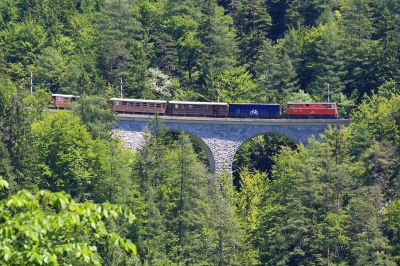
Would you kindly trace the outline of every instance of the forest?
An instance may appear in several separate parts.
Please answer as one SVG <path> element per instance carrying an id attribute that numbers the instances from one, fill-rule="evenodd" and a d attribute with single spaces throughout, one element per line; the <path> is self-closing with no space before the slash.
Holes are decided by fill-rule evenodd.
<path id="1" fill-rule="evenodd" d="M 59 0 L 0 0 L 0 265 L 377 265 L 400 265 L 400 2 L 395 0 Z M 113 135 L 112 130 L 116 123 L 108 98 L 120 95 L 121 82 L 123 97 L 151 99 L 275 103 L 335 101 L 341 117 L 353 120 L 348 127 L 328 129 L 318 141 L 311 137 L 306 145 L 296 144 L 280 135 L 261 135 L 243 144 L 235 158 L 233 175 L 209 173 L 204 152 L 187 134 L 168 132 L 157 118 L 148 125 L 146 146 L 136 152 L 126 149 Z M 51 93 L 75 94 L 82 97 L 70 110 L 48 111 Z"/>

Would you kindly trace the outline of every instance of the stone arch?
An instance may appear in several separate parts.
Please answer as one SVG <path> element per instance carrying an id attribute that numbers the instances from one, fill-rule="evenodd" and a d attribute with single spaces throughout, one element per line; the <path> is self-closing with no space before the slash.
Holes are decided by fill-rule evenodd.
<path id="1" fill-rule="evenodd" d="M 243 140 L 240 145 L 239 145 L 235 151 L 235 152 L 232 163 L 232 173 L 234 173 L 235 167 L 234 169 L 235 164 L 234 166 L 235 159 L 237 159 L 238 154 L 241 148 L 247 143 L 260 136 L 267 136 L 265 135 L 273 136 L 271 137 L 276 139 L 277 135 L 278 136 L 282 137 L 281 141 L 284 143 L 288 142 L 289 146 L 295 145 L 301 143 L 298 139 L 288 136 L 288 135 L 281 132 L 272 131 L 270 130 L 265 130 L 267 131 L 262 131 L 252 134 L 249 135 L 245 138 Z"/>
<path id="2" fill-rule="evenodd" d="M 309 137 L 314 135 L 309 136 L 309 135 L 298 134 L 297 128 L 284 127 L 271 127 L 259 127 L 254 130 L 246 132 L 248 134 L 243 134 L 241 139 L 239 145 L 235 145 L 233 154 L 228 160 L 229 169 L 231 174 L 233 174 L 233 164 L 239 150 L 242 145 L 254 138 L 258 136 L 270 134 L 278 135 L 283 137 L 287 139 L 291 142 L 295 144 L 302 144 L 306 145 Z"/>
<path id="3" fill-rule="evenodd" d="M 169 132 L 175 132 L 179 133 L 182 132 L 189 135 L 206 153 L 209 166 L 210 172 L 214 172 L 215 170 L 215 162 L 214 155 L 210 148 L 202 138 L 193 133 L 192 132 L 181 129 L 175 129 L 166 127 L 166 130 Z"/>
<path id="4" fill-rule="evenodd" d="M 266 130 L 251 134 L 245 138 L 242 142 L 240 146 L 245 143 L 245 142 L 250 140 L 261 135 L 274 134 L 282 136 L 288 139 L 293 142 L 298 144 L 302 143 L 302 141 L 295 137 L 291 136 L 288 134 L 284 132 L 280 132 L 275 130 Z"/>

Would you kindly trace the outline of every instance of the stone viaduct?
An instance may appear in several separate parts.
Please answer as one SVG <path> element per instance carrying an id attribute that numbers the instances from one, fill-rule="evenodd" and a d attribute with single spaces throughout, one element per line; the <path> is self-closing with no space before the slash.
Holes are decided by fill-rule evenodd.
<path id="1" fill-rule="evenodd" d="M 193 136 L 205 150 L 207 154 L 211 172 L 215 172 L 220 173 L 224 171 L 232 172 L 232 165 L 235 154 L 242 143 L 251 138 L 261 134 L 270 133 L 276 133 L 281 134 L 289 138 L 295 142 L 306 144 L 309 137 L 318 139 L 320 134 L 324 132 L 327 127 L 334 126 L 348 125 L 350 120 L 328 119 L 261 119 L 237 118 L 186 117 L 160 116 L 160 119 L 165 127 L 171 131 L 183 131 Z M 121 114 L 116 116 L 117 124 L 114 130 L 114 136 L 122 140 L 123 144 L 129 148 L 139 150 L 145 143 L 145 136 L 144 130 L 150 121 L 155 116 L 145 115 L 133 115 Z"/>

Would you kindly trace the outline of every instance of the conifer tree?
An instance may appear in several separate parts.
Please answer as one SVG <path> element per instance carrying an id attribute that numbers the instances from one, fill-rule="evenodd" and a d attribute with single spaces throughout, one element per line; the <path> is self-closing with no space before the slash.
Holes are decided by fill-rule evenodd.
<path id="1" fill-rule="evenodd" d="M 372 90 L 379 84 L 375 73 L 380 70 L 377 69 L 378 55 L 377 51 L 378 47 L 378 43 L 371 38 L 377 33 L 374 21 L 374 13 L 372 7 L 373 1 L 367 0 L 353 0 L 346 2 L 342 9 L 342 16 L 339 20 L 339 24 L 341 25 L 347 37 L 343 41 L 345 45 L 344 55 L 345 63 L 345 68 L 347 72 L 346 76 L 344 77 L 346 84 L 346 91 L 349 95 L 351 93 L 360 98 L 364 93 L 368 93 Z"/>
<path id="2" fill-rule="evenodd" d="M 257 98 L 264 99 L 262 101 L 283 103 L 289 95 L 298 90 L 298 84 L 297 75 L 290 58 L 286 53 L 282 54 L 272 46 L 271 42 L 266 41 L 263 46 L 262 50 L 260 52 L 260 56 L 255 66 L 256 77 L 261 91 Z"/>
<path id="3" fill-rule="evenodd" d="M 327 100 L 327 87 L 329 86 L 333 97 L 338 97 L 344 89 L 343 77 L 345 73 L 343 65 L 343 52 L 341 44 L 341 37 L 333 16 L 330 11 L 325 11 L 321 19 L 325 20 L 324 24 L 319 24 L 318 28 L 310 30 L 309 34 L 306 38 L 310 39 L 310 49 L 308 53 L 309 58 L 306 67 L 310 70 L 311 78 L 308 86 L 308 92 L 314 96 L 322 100 Z"/>
<path id="4" fill-rule="evenodd" d="M 244 1 L 242 0 L 235 0 L 230 4 L 233 9 L 232 14 L 237 30 L 237 36 L 240 41 L 239 43 L 239 47 L 241 51 L 241 64 L 245 65 L 248 69 L 252 69 L 255 61 L 258 57 L 264 43 L 267 39 L 267 33 L 271 25 L 271 18 L 266 7 L 265 1 L 257 0 Z"/>
<path id="5" fill-rule="evenodd" d="M 204 81 L 207 76 L 214 75 L 210 78 L 212 79 L 223 71 L 236 66 L 238 50 L 235 31 L 231 27 L 233 24 L 233 20 L 229 15 L 225 15 L 223 8 L 218 6 L 215 0 L 211 1 L 203 1 L 202 4 L 204 14 L 201 20 L 201 25 L 199 28 L 199 35 L 205 49 L 200 63 L 202 75 L 200 80 Z"/>

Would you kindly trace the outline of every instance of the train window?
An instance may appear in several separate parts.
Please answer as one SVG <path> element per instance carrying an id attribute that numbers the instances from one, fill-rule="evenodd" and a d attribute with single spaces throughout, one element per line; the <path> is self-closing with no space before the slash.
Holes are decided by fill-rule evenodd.
<path id="1" fill-rule="evenodd" d="M 311 105 L 307 104 L 306 104 L 307 107 Z"/>
<path id="2" fill-rule="evenodd" d="M 119 102 L 118 101 L 114 101 L 114 105 L 117 106 L 119 105 Z"/>
<path id="3" fill-rule="evenodd" d="M 329 104 L 329 108 L 334 108 L 334 104 Z"/>
<path id="4" fill-rule="evenodd" d="M 206 105 L 202 105 L 201 108 L 203 110 L 208 110 L 208 106 Z"/>
<path id="5" fill-rule="evenodd" d="M 127 104 L 127 102 L 122 102 L 122 105 L 126 106 Z"/>
<path id="6" fill-rule="evenodd" d="M 194 105 L 188 105 L 188 107 L 187 107 L 189 110 L 194 109 L 196 109 L 192 106 Z"/>
<path id="7" fill-rule="evenodd" d="M 130 106 L 134 106 L 134 103 L 133 102 L 129 102 L 128 105 Z"/>
<path id="8" fill-rule="evenodd" d="M 156 104 L 156 108 L 161 108 L 161 104 Z"/>
<path id="9" fill-rule="evenodd" d="M 182 109 L 187 109 L 188 106 L 186 105 L 182 105 Z"/>
<path id="10" fill-rule="evenodd" d="M 325 108 L 329 108 L 329 105 L 328 104 L 324 104 L 323 107 Z"/>
<path id="11" fill-rule="evenodd" d="M 175 109 L 179 109 L 179 105 L 177 104 L 175 104 Z"/>
<path id="12" fill-rule="evenodd" d="M 147 107 L 147 103 L 142 103 L 143 108 L 144 107 Z"/>
<path id="13" fill-rule="evenodd" d="M 140 107 L 142 105 L 139 103 L 135 103 L 136 108 L 137 107 Z"/>
<path id="14" fill-rule="evenodd" d="M 154 103 L 150 103 L 149 106 L 150 108 L 154 108 L 155 106 L 155 104 Z"/>

